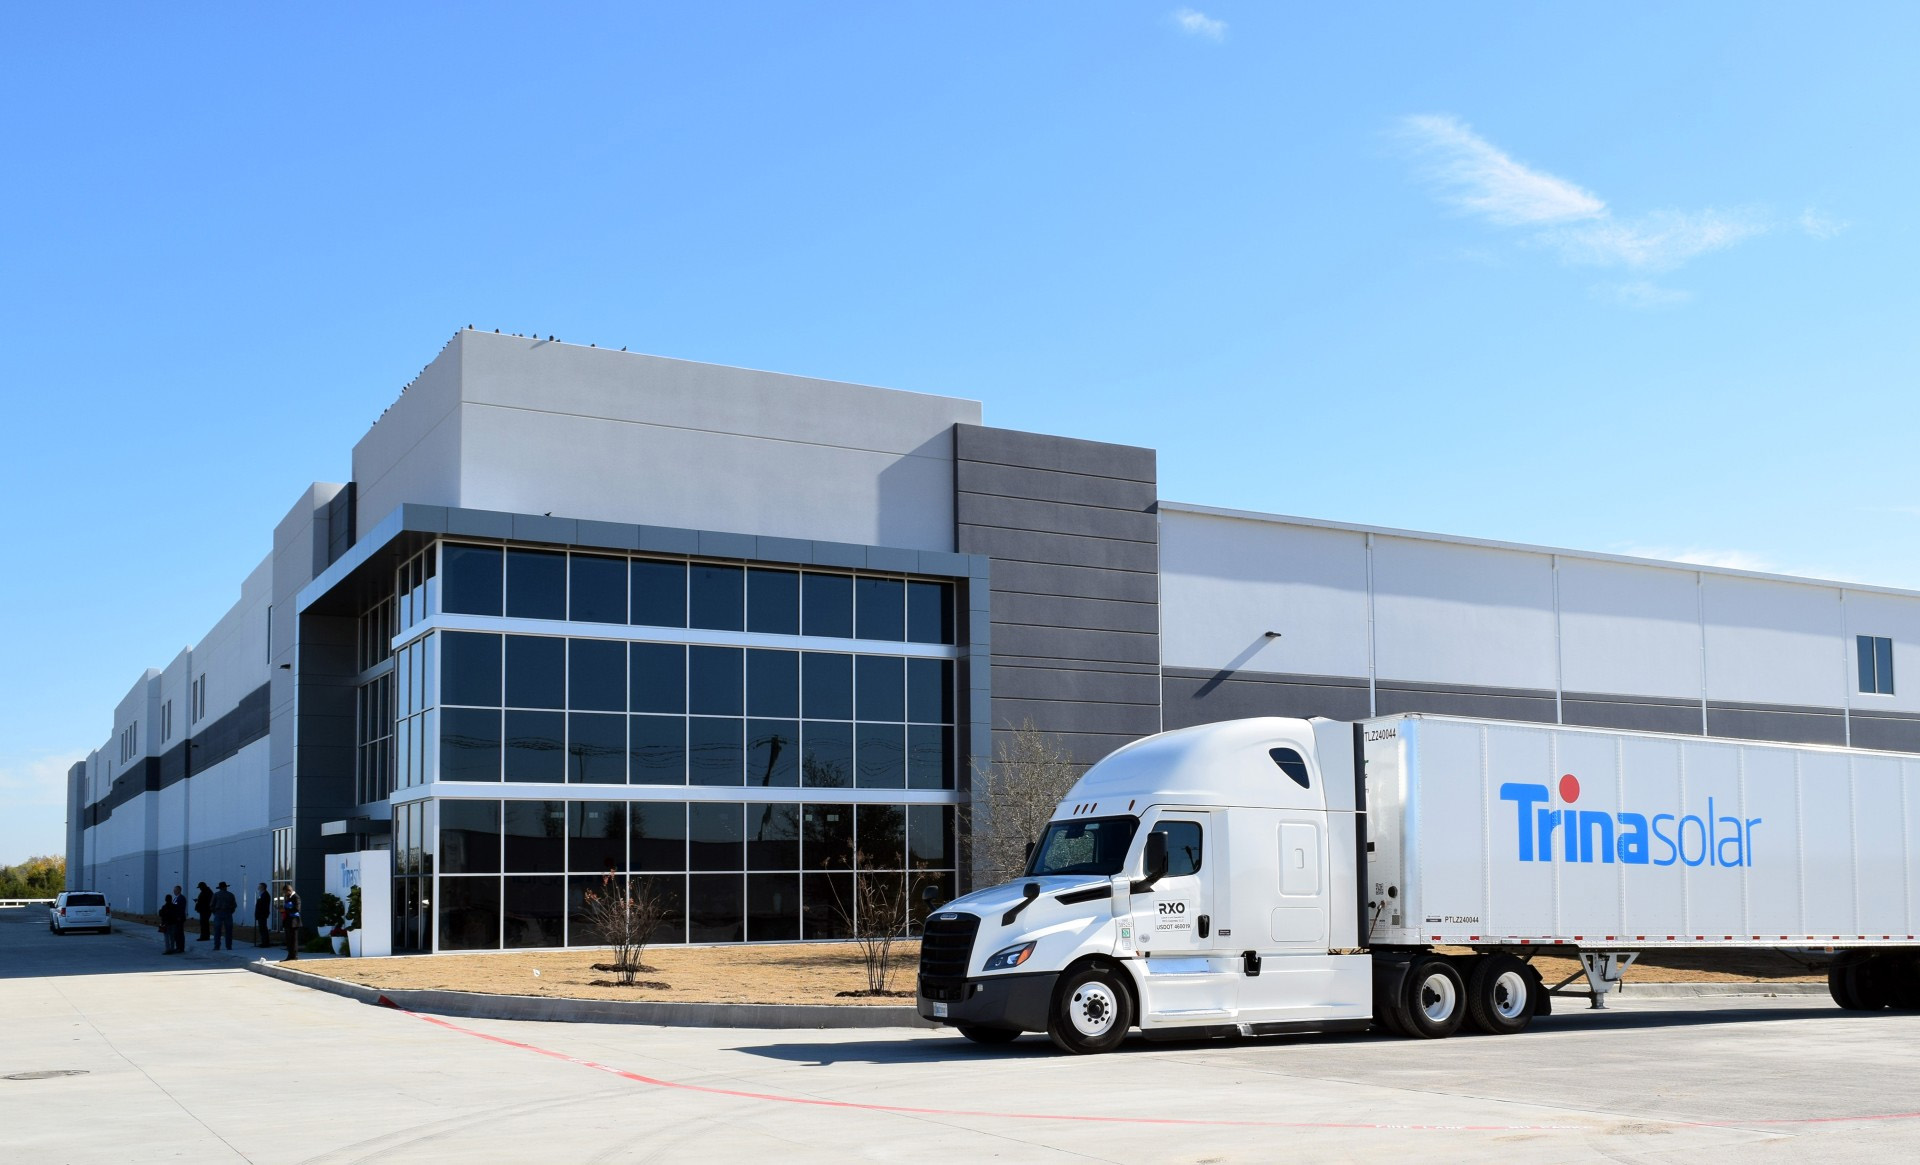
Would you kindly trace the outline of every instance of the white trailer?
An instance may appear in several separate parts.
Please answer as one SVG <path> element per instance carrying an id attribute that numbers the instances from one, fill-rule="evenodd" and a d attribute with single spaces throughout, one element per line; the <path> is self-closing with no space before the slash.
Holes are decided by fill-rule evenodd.
<path id="1" fill-rule="evenodd" d="M 987 1044 L 1042 1030 L 1066 1051 L 1104 1051 L 1138 1025 L 1148 1036 L 1379 1029 L 1433 1039 L 1466 1024 L 1494 1033 L 1518 1032 L 1550 1008 L 1550 993 L 1530 959 L 1547 948 L 1579 952 L 1595 1007 L 1639 950 L 1660 947 L 1846 947 L 1828 976 L 1835 1002 L 1852 1009 L 1920 1006 L 1920 757 L 1836 748 L 1697 738 L 1410 714 L 1350 723 L 1269 718 L 1212 724 L 1142 739 L 1092 766 L 1057 809 L 1020 882 L 979 890 L 941 908 L 926 924 L 918 988 L 919 1013 Z"/>

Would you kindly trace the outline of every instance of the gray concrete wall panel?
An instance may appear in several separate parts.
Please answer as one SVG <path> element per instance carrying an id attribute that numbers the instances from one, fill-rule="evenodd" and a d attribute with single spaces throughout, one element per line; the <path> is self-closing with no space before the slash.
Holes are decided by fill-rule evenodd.
<path id="1" fill-rule="evenodd" d="M 996 622 L 1157 635 L 1158 625 L 1158 607 L 1152 603 L 1126 602 L 1081 596 L 1039 595 L 997 589 L 992 596 L 990 612 Z"/>
<path id="2" fill-rule="evenodd" d="M 1001 558 L 996 560 L 993 577 L 993 592 L 1053 595 L 1145 603 L 1158 606 L 1160 600 L 1158 575 L 1055 563 L 1027 562 Z"/>

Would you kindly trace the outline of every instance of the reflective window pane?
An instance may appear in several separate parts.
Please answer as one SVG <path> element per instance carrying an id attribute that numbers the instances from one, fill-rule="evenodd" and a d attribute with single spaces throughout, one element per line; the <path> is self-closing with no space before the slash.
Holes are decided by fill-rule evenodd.
<path id="1" fill-rule="evenodd" d="M 500 781 L 502 773 L 502 713 L 497 709 L 467 708 L 443 708 L 440 712 L 440 730 L 439 779 L 449 781 Z"/>
<path id="2" fill-rule="evenodd" d="M 627 644 L 619 641 L 584 639 L 568 640 L 568 675 L 567 706 L 574 710 L 623 711 L 627 708 Z"/>
<path id="3" fill-rule="evenodd" d="M 744 591 L 745 573 L 743 567 L 696 563 L 689 566 L 689 625 L 696 628 L 723 630 L 742 630 L 744 626 Z"/>
<path id="4" fill-rule="evenodd" d="M 492 800 L 443 800 L 439 802 L 440 822 L 439 851 L 440 869 L 443 874 L 468 874 L 499 873 L 501 866 L 501 840 L 500 803 Z"/>
<path id="5" fill-rule="evenodd" d="M 747 680 L 746 712 L 750 716 L 775 718 L 797 718 L 799 714 L 800 655 L 796 651 L 750 650 L 746 654 Z"/>
<path id="6" fill-rule="evenodd" d="M 898 641 L 905 637 L 905 586 L 903 580 L 860 577 L 855 583 L 856 638 Z"/>
<path id="7" fill-rule="evenodd" d="M 508 706 L 527 708 L 564 708 L 566 640 L 557 637 L 508 635 L 505 648 L 505 697 Z"/>
<path id="8" fill-rule="evenodd" d="M 631 594 L 631 623 L 638 625 L 669 627 L 683 627 L 687 625 L 687 567 L 685 563 L 640 559 L 633 559 L 630 566 Z"/>
<path id="9" fill-rule="evenodd" d="M 738 716 L 743 712 L 743 650 L 736 648 L 694 646 L 689 649 L 688 711 L 696 714 Z"/>
<path id="10" fill-rule="evenodd" d="M 907 784 L 910 789 L 950 789 L 954 787 L 954 729 L 948 726 L 910 725 L 907 729 Z"/>
<path id="11" fill-rule="evenodd" d="M 860 723 L 855 728 L 855 769 L 857 786 L 867 788 L 904 788 L 906 783 L 904 749 L 904 727 L 898 724 L 872 724 Z"/>
<path id="12" fill-rule="evenodd" d="M 566 820 L 563 801 L 508 800 L 504 804 L 504 869 L 510 873 L 563 872 Z"/>
<path id="13" fill-rule="evenodd" d="M 904 868 L 906 839 L 906 819 L 903 805 L 862 805 L 857 808 L 857 832 L 856 837 L 857 863 L 859 868 L 873 870 L 898 870 Z"/>
<path id="14" fill-rule="evenodd" d="M 822 721 L 806 721 L 802 727 L 801 781 L 803 785 L 813 787 L 851 787 L 854 781 L 852 725 L 840 722 Z"/>
<path id="15" fill-rule="evenodd" d="M 688 722 L 688 771 L 690 784 L 710 786 L 741 786 L 744 782 L 744 722 L 737 718 L 689 717 Z"/>
<path id="16" fill-rule="evenodd" d="M 907 639 L 911 642 L 942 644 L 954 643 L 953 598 L 954 588 L 950 583 L 910 580 L 907 584 Z"/>
<path id="17" fill-rule="evenodd" d="M 744 868 L 744 851 L 743 808 L 739 803 L 696 803 L 689 804 L 689 828 L 688 869 L 698 871 L 736 871 Z"/>
<path id="18" fill-rule="evenodd" d="M 799 721 L 789 720 L 754 720 L 747 721 L 747 785 L 764 787 L 791 787 L 799 784 L 801 750 Z"/>
<path id="19" fill-rule="evenodd" d="M 853 807 L 849 805 L 809 804 L 803 807 L 802 828 L 802 868 L 815 870 L 851 869 L 853 855 Z"/>
<path id="20" fill-rule="evenodd" d="M 664 785 L 683 785 L 687 784 L 686 718 L 677 716 L 634 716 L 629 718 L 629 782 L 633 784 Z"/>
<path id="21" fill-rule="evenodd" d="M 686 903 L 687 883 L 686 874 L 636 874 L 629 880 L 636 893 L 647 893 L 655 895 L 661 907 L 661 921 L 650 940 L 657 944 L 682 943 L 687 941 Z"/>
<path id="22" fill-rule="evenodd" d="M 575 946 L 607 945 L 608 940 L 595 926 L 588 914 L 586 898 L 589 893 L 616 899 L 626 893 L 629 878 L 623 873 L 603 874 L 574 874 L 567 879 L 567 944 Z"/>
<path id="23" fill-rule="evenodd" d="M 566 880 L 558 876 L 523 877 L 509 876 L 504 879 L 502 922 L 502 946 L 508 948 L 558 947 L 565 944 Z"/>
<path id="24" fill-rule="evenodd" d="M 870 721 L 902 721 L 905 717 L 904 660 L 898 657 L 861 656 L 856 658 L 855 676 L 856 714 L 858 719 Z"/>
<path id="25" fill-rule="evenodd" d="M 622 714 L 590 713 L 572 713 L 568 715 L 567 780 L 572 783 L 623 784 L 627 781 L 628 738 L 626 716 Z"/>
<path id="26" fill-rule="evenodd" d="M 796 803 L 748 804 L 746 827 L 748 868 L 754 870 L 794 870 L 800 868 L 800 805 Z"/>
<path id="27" fill-rule="evenodd" d="M 955 866 L 954 833 L 954 806 L 913 806 L 908 809 L 908 862 L 910 867 L 918 869 L 947 869 Z"/>
<path id="28" fill-rule="evenodd" d="M 568 869 L 578 873 L 599 873 L 627 869 L 627 807 L 623 802 L 585 801 L 568 803 Z"/>
<path id="29" fill-rule="evenodd" d="M 438 947 L 444 951 L 498 949 L 499 941 L 501 879 L 497 876 L 441 878 L 438 883 L 438 900 L 432 904 L 438 921 Z"/>
<path id="30" fill-rule="evenodd" d="M 696 875 L 688 878 L 688 941 L 696 943 L 707 942 L 739 942 L 744 940 L 743 878 L 740 874 L 722 875 Z"/>
<path id="31" fill-rule="evenodd" d="M 802 633 L 811 636 L 852 638 L 854 630 L 853 607 L 853 579 L 849 576 L 808 572 L 803 576 L 802 593 Z"/>
<path id="32" fill-rule="evenodd" d="M 687 867 L 686 843 L 687 833 L 687 805 L 683 802 L 635 802 L 630 805 L 631 868 L 638 871 L 685 871 Z"/>
<path id="33" fill-rule="evenodd" d="M 747 611 L 747 631 L 796 635 L 799 631 L 799 573 L 792 571 L 760 569 L 748 570 Z"/>
<path id="34" fill-rule="evenodd" d="M 510 782 L 564 782 L 566 775 L 564 747 L 565 713 L 558 712 L 509 710 L 505 714 L 505 744 L 504 759 L 505 779 Z"/>
<path id="35" fill-rule="evenodd" d="M 630 645 L 630 710 L 636 712 L 663 713 L 680 713 L 686 711 L 686 648 L 681 645 L 634 643 Z"/>
<path id="36" fill-rule="evenodd" d="M 909 933 L 916 935 L 922 933 L 927 917 L 952 901 L 957 895 L 955 872 L 949 871 L 916 872 L 912 874 L 909 889 L 910 922 Z"/>
<path id="37" fill-rule="evenodd" d="M 746 939 L 751 943 L 797 940 L 800 936 L 800 877 L 796 874 L 754 874 L 747 877 L 747 904 Z"/>
<path id="38" fill-rule="evenodd" d="M 443 609 L 451 613 L 498 616 L 502 614 L 503 589 L 502 548 L 448 543 L 442 547 Z"/>
<path id="39" fill-rule="evenodd" d="M 506 614 L 510 617 L 562 620 L 566 617 L 566 555 L 562 552 L 511 549 L 507 551 L 506 573 L 507 581 Z"/>
<path id="40" fill-rule="evenodd" d="M 803 938 L 809 940 L 847 939 L 851 934 L 849 922 L 853 912 L 853 878 L 851 874 L 812 874 L 803 875 Z"/>
<path id="41" fill-rule="evenodd" d="M 623 624 L 628 623 L 628 568 L 626 558 L 575 554 L 570 557 L 568 585 L 569 595 L 568 617 L 575 621 Z"/>
<path id="42" fill-rule="evenodd" d="M 803 654 L 802 679 L 803 715 L 809 719 L 840 719 L 849 720 L 853 718 L 853 657 L 845 654 L 809 652 Z"/>
<path id="43" fill-rule="evenodd" d="M 953 662 L 948 660 L 922 659 L 907 659 L 907 719 L 916 722 L 947 723 L 952 721 L 953 695 Z"/>

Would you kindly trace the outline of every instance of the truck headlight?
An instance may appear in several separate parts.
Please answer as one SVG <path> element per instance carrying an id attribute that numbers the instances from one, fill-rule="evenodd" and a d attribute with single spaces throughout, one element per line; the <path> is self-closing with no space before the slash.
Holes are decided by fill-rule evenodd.
<path id="1" fill-rule="evenodd" d="M 983 966 L 983 971 L 990 971 L 1013 968 L 1023 964 L 1032 954 L 1037 944 L 1034 940 L 1029 942 L 1002 950 L 990 957 Z"/>

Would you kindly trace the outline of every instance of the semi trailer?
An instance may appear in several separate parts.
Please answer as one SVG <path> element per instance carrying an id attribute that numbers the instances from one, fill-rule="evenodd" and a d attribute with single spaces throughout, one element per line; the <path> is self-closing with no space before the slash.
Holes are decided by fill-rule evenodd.
<path id="1" fill-rule="evenodd" d="M 1033 846 L 1023 878 L 970 893 L 932 912 L 925 923 L 916 992 L 919 1015 L 987 1045 L 1042 1031 L 1068 1053 L 1104 1052 L 1137 1028 L 1150 1038 L 1379 1030 L 1407 1037 L 1443 1038 L 1465 1025 L 1493 1034 L 1518 1033 L 1549 1011 L 1556 987 L 1601 1005 L 1639 952 L 1669 948 L 1815 948 L 1836 950 L 1828 975 L 1833 1001 L 1856 1011 L 1920 1006 L 1920 755 L 1427 715 L 1397 715 L 1356 722 L 1263 718 L 1209 724 L 1141 738 L 1094 764 L 1070 790 Z M 1578 954 L 1583 970 L 1549 986 L 1532 961 L 1546 951 Z"/>

